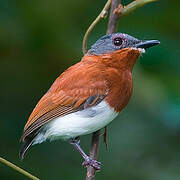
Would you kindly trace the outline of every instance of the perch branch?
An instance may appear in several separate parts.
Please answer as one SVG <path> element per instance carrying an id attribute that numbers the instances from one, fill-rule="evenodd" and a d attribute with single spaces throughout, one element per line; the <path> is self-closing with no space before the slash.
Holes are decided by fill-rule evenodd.
<path id="1" fill-rule="evenodd" d="M 33 180 L 40 180 L 40 179 L 34 176 L 21 168 L 8 161 L 1 157 L 0 158 L 0 162 L 6 165 L 15 170 L 29 178 Z"/>
<path id="2" fill-rule="evenodd" d="M 97 159 L 99 146 L 99 143 L 100 139 L 99 141 L 100 133 L 101 133 L 99 129 L 98 131 L 94 132 L 92 136 L 92 139 L 90 152 L 89 157 L 93 159 Z M 86 180 L 94 180 L 96 171 L 96 169 L 90 166 L 88 166 L 87 169 Z"/>
<path id="3" fill-rule="evenodd" d="M 98 160 L 97 159 L 97 158 L 99 147 L 100 130 L 99 130 L 95 132 L 94 132 L 92 136 L 91 148 L 90 153 L 90 158 Z M 119 0 L 112 0 L 110 16 L 108 25 L 107 32 L 111 33 L 113 33 L 113 31 L 111 32 L 111 30 L 109 28 L 113 29 L 110 27 L 113 26 L 114 28 L 114 23 L 117 24 L 118 19 L 117 19 L 114 21 L 114 13 L 113 13 L 116 8 L 118 7 L 119 3 L 121 3 L 121 1 Z M 87 167 L 86 180 L 94 180 L 96 171 L 96 169 L 90 166 Z M 112 21 L 114 22 L 110 24 L 112 25 L 109 25 L 111 20 Z M 115 33 L 115 30 L 114 31 Z"/>
<path id="4" fill-rule="evenodd" d="M 107 34 L 113 33 L 116 32 L 118 22 L 120 17 L 121 17 L 130 13 L 136 9 L 146 4 L 158 0 L 136 0 L 126 6 L 123 7 L 121 3 L 121 0 L 112 0 L 112 1 L 108 1 L 107 4 L 106 9 L 105 7 L 103 8 L 107 11 L 110 4 L 111 4 L 111 9 L 108 23 Z M 99 146 L 100 130 L 97 131 L 92 134 L 92 140 L 91 144 L 90 155 L 91 158 L 97 160 L 97 158 Z M 88 29 L 84 37 L 83 42 L 83 53 L 86 53 L 86 49 L 87 39 L 90 33 L 99 20 L 100 20 L 102 11 L 98 17 L 96 19 L 91 25 Z M 96 171 L 96 169 L 90 166 L 87 167 L 86 180 L 94 180 Z M 108 3 L 109 2 L 109 5 Z M 107 12 L 106 13 L 107 15 Z"/>

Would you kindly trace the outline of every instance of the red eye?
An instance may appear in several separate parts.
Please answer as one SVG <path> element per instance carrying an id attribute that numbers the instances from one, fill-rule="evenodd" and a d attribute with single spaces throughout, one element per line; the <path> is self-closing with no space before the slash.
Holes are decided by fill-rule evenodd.
<path id="1" fill-rule="evenodd" d="M 115 46 L 120 46 L 122 43 L 122 38 L 118 37 L 114 38 L 113 42 Z"/>

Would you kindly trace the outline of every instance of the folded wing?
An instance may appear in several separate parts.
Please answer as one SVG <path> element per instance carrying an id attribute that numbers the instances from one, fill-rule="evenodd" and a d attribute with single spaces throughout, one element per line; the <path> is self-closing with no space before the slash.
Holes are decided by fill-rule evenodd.
<path id="1" fill-rule="evenodd" d="M 106 81 L 103 75 L 103 71 L 101 67 L 99 67 L 97 63 L 83 63 L 81 62 L 71 67 L 58 77 L 53 84 L 46 94 L 42 97 L 34 109 L 29 118 L 25 126 L 23 134 L 21 140 L 24 141 L 30 137 L 34 138 L 38 132 L 38 131 L 43 125 L 57 117 L 64 116 L 71 113 L 84 109 L 99 103 L 105 98 L 108 92 Z"/>

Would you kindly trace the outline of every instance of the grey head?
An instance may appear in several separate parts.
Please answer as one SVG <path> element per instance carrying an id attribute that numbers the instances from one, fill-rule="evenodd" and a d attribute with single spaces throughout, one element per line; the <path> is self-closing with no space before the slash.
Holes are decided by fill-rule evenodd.
<path id="1" fill-rule="evenodd" d="M 159 44 L 160 42 L 157 40 L 139 40 L 127 34 L 121 33 L 114 33 L 112 34 L 106 35 L 97 40 L 91 47 L 89 51 L 87 52 L 90 54 L 99 55 L 112 52 L 123 49 L 124 48 L 136 48 L 140 50 L 143 50 L 148 48 Z"/>

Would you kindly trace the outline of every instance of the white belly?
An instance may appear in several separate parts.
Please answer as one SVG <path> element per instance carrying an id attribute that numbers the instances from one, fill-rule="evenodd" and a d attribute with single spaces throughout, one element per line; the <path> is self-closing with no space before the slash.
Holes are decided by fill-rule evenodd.
<path id="1" fill-rule="evenodd" d="M 91 133 L 96 131 L 102 128 L 112 121 L 118 114 L 119 113 L 114 112 L 113 108 L 112 108 L 104 101 L 103 101 L 97 105 L 87 109 L 69 114 L 62 117 L 57 118 L 51 121 L 45 125 L 44 126 L 42 130 L 36 137 L 33 144 L 41 143 L 46 140 L 48 139 L 52 140 L 59 139 L 67 139 Z"/>

